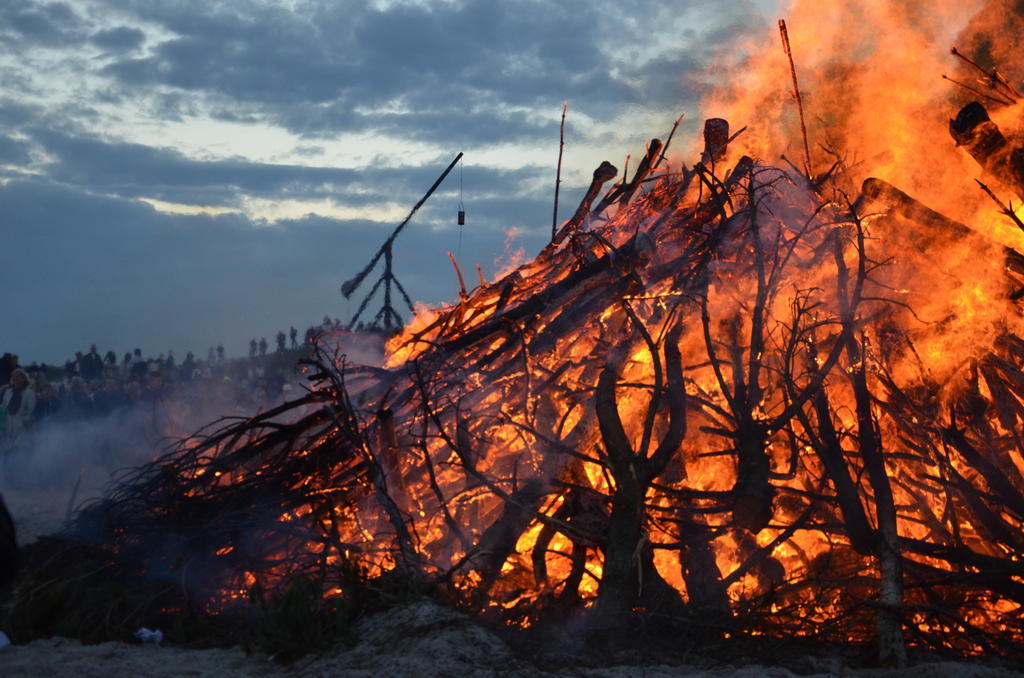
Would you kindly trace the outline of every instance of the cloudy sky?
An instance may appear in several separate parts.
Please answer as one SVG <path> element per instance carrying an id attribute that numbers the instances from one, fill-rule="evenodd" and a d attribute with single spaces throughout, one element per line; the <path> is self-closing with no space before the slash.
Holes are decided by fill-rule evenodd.
<path id="1" fill-rule="evenodd" d="M 95 342 L 103 350 L 183 353 L 223 342 L 231 355 L 244 353 L 250 337 L 267 336 L 293 324 L 302 330 L 326 314 L 344 319 L 358 307 L 340 296 L 339 285 L 359 269 L 459 150 L 465 160 L 419 213 L 395 247 L 397 275 L 416 300 L 435 304 L 455 297 L 456 284 L 446 253 L 455 250 L 467 274 L 479 263 L 487 275 L 516 249 L 534 255 L 549 231 L 562 100 L 569 101 L 561 219 L 569 216 L 594 167 L 606 157 L 619 167 L 626 152 L 640 153 L 647 138 L 664 135 L 680 112 L 689 115 L 681 136 L 697 133 L 702 70 L 720 46 L 742 43 L 777 17 L 773 0 L 708 0 L 350 2 L 346 0 L 0 0 L 0 348 L 30 361 L 57 362 Z M 455 220 L 461 184 L 468 221 L 461 235 Z"/>

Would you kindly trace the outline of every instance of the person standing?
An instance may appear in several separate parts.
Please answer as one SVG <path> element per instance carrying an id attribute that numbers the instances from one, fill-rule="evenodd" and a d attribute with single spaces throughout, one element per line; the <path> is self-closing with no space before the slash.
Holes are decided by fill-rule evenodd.
<path id="1" fill-rule="evenodd" d="M 8 384 L 13 370 L 17 368 L 17 361 L 15 356 L 8 352 L 3 354 L 0 358 L 0 388 Z"/>
<path id="2" fill-rule="evenodd" d="M 277 347 L 276 349 L 278 353 L 284 352 L 286 349 L 286 336 L 283 331 L 279 331 L 276 336 L 276 343 Z"/>
<path id="3" fill-rule="evenodd" d="M 66 362 L 64 367 L 65 373 L 65 378 L 70 381 L 73 378 L 82 376 L 83 358 L 83 354 L 79 351 L 75 351 L 75 358 Z"/>
<path id="4" fill-rule="evenodd" d="M 61 402 L 59 394 L 52 384 L 48 383 L 38 383 L 36 408 L 33 416 L 35 423 L 57 415 L 61 410 Z"/>
<path id="5" fill-rule="evenodd" d="M 36 397 L 27 372 L 21 368 L 17 368 L 12 372 L 10 386 L 0 397 L 0 404 L 6 411 L 5 429 L 3 439 L 3 448 L 14 447 L 18 443 L 31 423 L 36 405 Z"/>
<path id="6" fill-rule="evenodd" d="M 259 348 L 259 354 L 261 358 L 265 356 L 267 351 L 268 345 L 267 341 L 266 341 L 265 337 L 261 338 L 258 346 Z"/>
<path id="7" fill-rule="evenodd" d="M 133 356 L 131 370 L 131 378 L 140 382 L 140 384 L 145 377 L 147 372 L 147 364 L 141 353 L 141 349 L 135 348 Z"/>
<path id="8" fill-rule="evenodd" d="M 180 369 L 180 380 L 186 382 L 192 381 L 196 367 L 196 362 L 192 352 L 188 351 Z"/>
<path id="9" fill-rule="evenodd" d="M 295 350 L 298 346 L 297 343 L 297 339 L 298 331 L 295 326 L 290 326 L 290 334 L 291 348 Z"/>
<path id="10" fill-rule="evenodd" d="M 85 418 L 90 417 L 95 414 L 95 403 L 93 395 L 89 390 L 84 380 L 80 377 L 75 377 L 70 380 L 69 389 L 62 407 L 67 417 L 72 418 Z M 144 363 L 137 363 L 138 364 L 146 365 Z"/>
<path id="11" fill-rule="evenodd" d="M 96 345 L 91 345 L 89 353 L 80 359 L 80 376 L 88 382 L 102 378 L 103 373 L 103 361 L 98 352 Z"/>

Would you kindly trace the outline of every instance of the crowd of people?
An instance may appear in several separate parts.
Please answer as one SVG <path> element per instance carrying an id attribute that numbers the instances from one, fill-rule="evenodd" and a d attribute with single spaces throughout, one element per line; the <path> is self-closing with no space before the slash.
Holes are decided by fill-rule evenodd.
<path id="1" fill-rule="evenodd" d="M 179 361 L 172 351 L 148 357 L 138 348 L 118 358 L 114 351 L 101 352 L 94 344 L 85 352 L 78 352 L 61 366 L 34 363 L 24 367 L 17 356 L 6 352 L 0 359 L 0 458 L 6 458 L 17 448 L 31 447 L 31 434 L 44 426 L 123 416 L 138 420 L 140 411 L 153 437 L 189 434 L 189 425 L 202 425 L 201 417 L 248 413 L 287 398 L 296 357 L 292 354 L 313 341 L 322 331 L 340 328 L 340 323 L 325 316 L 324 323 L 306 330 L 301 345 L 296 327 L 276 334 L 276 351 L 268 354 L 267 339 L 251 340 L 248 358 L 228 359 L 223 345 L 211 346 L 203 359 L 189 352 Z"/>
<path id="2" fill-rule="evenodd" d="M 274 351 L 265 338 L 250 340 L 248 356 L 229 358 L 223 345 L 209 347 L 203 358 L 189 352 L 179 361 L 172 350 L 152 357 L 138 349 L 119 355 L 93 345 L 66 361 L 63 366 L 34 363 L 23 366 L 17 356 L 6 352 L 0 359 L 0 488 L 17 474 L 48 478 L 56 465 L 78 464 L 114 470 L 149 459 L 160 442 L 186 436 L 224 416 L 250 416 L 298 395 L 305 383 L 295 370 L 299 358 L 326 335 L 332 351 L 342 346 L 348 356 L 366 364 L 377 364 L 383 357 L 383 336 L 373 329 L 357 328 L 356 333 L 344 332 L 340 321 L 325 316 L 323 322 L 301 334 L 295 327 L 276 333 Z"/>

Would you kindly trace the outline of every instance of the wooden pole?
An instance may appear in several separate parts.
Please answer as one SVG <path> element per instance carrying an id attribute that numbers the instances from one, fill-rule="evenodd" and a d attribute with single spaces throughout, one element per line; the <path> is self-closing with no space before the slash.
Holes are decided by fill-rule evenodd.
<path id="1" fill-rule="evenodd" d="M 560 135 L 559 152 L 557 165 L 552 224 L 551 229 L 551 240 L 554 241 L 558 222 L 558 207 L 560 187 L 561 180 L 560 175 L 564 146 L 564 127 L 568 103 L 566 100 L 563 104 L 563 109 L 560 127 Z"/>
<path id="2" fill-rule="evenodd" d="M 804 170 L 809 179 L 812 177 L 812 171 L 810 159 L 808 142 L 801 96 L 798 85 L 797 77 L 787 30 L 785 20 L 779 19 L 779 28 L 784 50 L 788 60 L 793 84 L 793 90 L 792 94 L 797 105 L 803 144 L 804 158 Z"/>
<path id="3" fill-rule="evenodd" d="M 460 152 L 437 179 L 420 200 L 416 203 L 407 216 L 395 229 L 364 269 L 351 279 L 342 284 L 341 292 L 347 299 L 362 282 L 382 256 L 389 249 L 396 238 L 419 209 L 439 186 L 462 157 L 464 153 Z"/>

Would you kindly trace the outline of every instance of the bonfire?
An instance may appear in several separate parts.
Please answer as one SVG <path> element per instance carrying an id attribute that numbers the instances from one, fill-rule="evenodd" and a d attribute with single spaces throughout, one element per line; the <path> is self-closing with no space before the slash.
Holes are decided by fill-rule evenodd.
<path id="1" fill-rule="evenodd" d="M 1024 644 L 1024 331 L 1019 300 L 1024 292 L 1024 257 L 997 234 L 1024 228 L 1004 196 L 1024 194 L 1024 150 L 990 118 L 1016 109 L 1017 92 L 999 73 L 977 66 L 972 104 L 946 112 L 950 135 L 928 142 L 984 169 L 985 190 L 949 200 L 997 200 L 1005 223 L 996 228 L 949 219 L 832 143 L 808 141 L 795 62 L 781 61 L 787 89 L 796 95 L 787 115 L 800 121 L 793 158 L 756 154 L 768 144 L 759 131 L 716 118 L 706 121 L 703 150 L 671 162 L 668 143 L 653 139 L 633 171 L 602 163 L 581 203 L 537 257 L 498 279 L 461 292 L 458 302 L 416 319 L 390 340 L 385 367 L 352 365 L 326 341 L 306 364 L 311 388 L 303 397 L 252 418 L 230 420 L 188 438 L 159 460 L 126 476 L 107 498 L 83 511 L 78 522 L 122 560 L 184 592 L 186 603 L 221 615 L 254 593 L 281 590 L 298 577 L 313 578 L 327 601 L 347 597 L 352 579 L 397 578 L 443 591 L 453 601 L 509 625 L 525 627 L 578 616 L 593 639 L 638 624 L 713 637 L 765 636 L 876 644 L 882 662 L 905 663 L 908 645 L 962 654 L 1019 654 Z"/>

